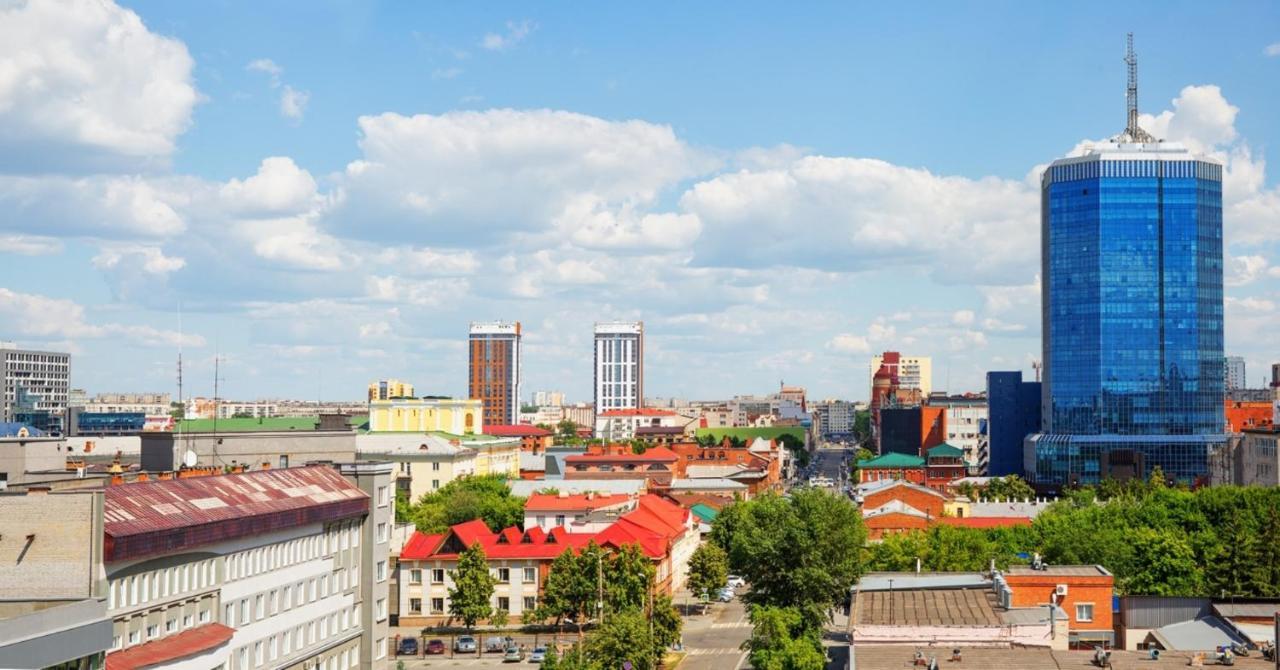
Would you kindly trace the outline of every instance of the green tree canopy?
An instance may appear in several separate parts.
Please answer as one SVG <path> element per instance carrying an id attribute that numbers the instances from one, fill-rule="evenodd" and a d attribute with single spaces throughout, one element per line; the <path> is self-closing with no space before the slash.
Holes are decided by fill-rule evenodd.
<path id="1" fill-rule="evenodd" d="M 444 533 L 449 526 L 476 519 L 482 519 L 492 529 L 500 529 L 523 523 L 524 499 L 512 496 L 505 477 L 490 475 L 461 477 L 450 482 L 440 489 L 424 496 L 415 504 L 408 506 L 404 515 L 415 524 L 417 529 L 425 533 Z"/>
<path id="2" fill-rule="evenodd" d="M 752 636 L 743 646 L 750 651 L 751 666 L 757 670 L 823 670 L 826 659 L 821 647 L 820 629 L 807 623 L 805 615 L 794 608 L 763 606 L 753 606 L 750 613 L 753 629 Z"/>
<path id="3" fill-rule="evenodd" d="M 723 549 L 717 544 L 713 542 L 705 542 L 698 547 L 691 556 L 689 564 L 688 585 L 691 591 L 699 597 L 710 597 L 720 588 L 726 585 L 728 574 L 728 559 Z"/>
<path id="4" fill-rule="evenodd" d="M 653 585 L 655 570 L 652 562 L 643 552 L 638 544 L 627 544 L 605 558 L 603 569 L 606 612 L 638 611 L 646 607 L 650 590 Z M 580 566 L 592 569 L 593 573 L 596 566 Z"/>
<path id="5" fill-rule="evenodd" d="M 851 586 L 862 573 L 862 549 L 866 535 L 860 512 L 849 499 L 820 489 L 806 488 L 794 492 L 789 498 L 767 493 L 748 501 L 735 503 L 722 510 L 713 525 L 712 539 L 726 551 L 732 571 L 743 576 L 753 585 L 745 598 L 749 604 L 797 608 L 814 627 L 820 624 L 829 608 L 843 603 Z"/>
<path id="6" fill-rule="evenodd" d="M 472 629 L 478 621 L 490 618 L 493 612 L 491 601 L 497 579 L 490 573 L 484 550 L 478 542 L 466 549 L 459 555 L 456 568 L 453 575 L 454 586 L 449 589 L 450 604 L 449 609 L 451 615 L 462 620 L 467 629 Z"/>
<path id="7" fill-rule="evenodd" d="M 654 670 L 659 660 L 648 620 L 641 611 L 627 611 L 611 615 L 593 634 L 586 643 L 586 651 L 590 660 L 602 668 L 622 668 L 626 662 L 630 662 L 634 670 Z"/>
<path id="8" fill-rule="evenodd" d="M 558 622 L 570 617 L 577 625 L 581 639 L 586 620 L 595 615 L 601 581 L 599 577 L 604 555 L 603 549 L 591 541 L 579 554 L 568 548 L 554 559 L 544 586 L 543 594 L 538 606 L 543 620 L 552 619 Z"/>

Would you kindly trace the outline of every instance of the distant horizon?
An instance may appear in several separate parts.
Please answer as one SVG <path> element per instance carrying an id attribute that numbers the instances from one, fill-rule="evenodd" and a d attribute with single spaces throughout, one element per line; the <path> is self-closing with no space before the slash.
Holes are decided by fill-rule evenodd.
<path id="1" fill-rule="evenodd" d="M 645 321 L 645 391 L 652 397 L 724 399 L 770 393 L 781 379 L 806 388 L 810 398 L 868 399 L 871 356 L 887 350 L 932 357 L 934 386 L 955 393 L 984 391 L 986 371 L 1031 371 L 1040 354 L 1040 169 L 1125 129 L 1124 33 L 1135 32 L 1142 128 L 1224 164 L 1226 354 L 1245 357 L 1248 379 L 1264 378 L 1280 356 L 1280 322 L 1280 187 L 1265 158 L 1280 142 L 1274 111 L 1280 107 L 1280 5 L 1245 1 L 1226 13 L 1193 1 L 1149 5 L 980 3 L 906 8 L 823 4 L 787 9 L 763 3 L 685 7 L 474 5 L 192 5 L 148 0 L 15 4 L 0 9 L 0 61 L 16 63 L 11 83 L 0 82 L 0 321 L 0 340 L 72 354 L 70 386 L 96 392 L 176 391 L 178 351 L 183 353 L 184 396 L 212 396 L 215 355 L 224 399 L 360 397 L 371 380 L 398 377 L 439 395 L 466 395 L 468 325 L 478 321 L 522 322 L 524 390 L 555 389 L 590 403 L 593 322 Z"/>

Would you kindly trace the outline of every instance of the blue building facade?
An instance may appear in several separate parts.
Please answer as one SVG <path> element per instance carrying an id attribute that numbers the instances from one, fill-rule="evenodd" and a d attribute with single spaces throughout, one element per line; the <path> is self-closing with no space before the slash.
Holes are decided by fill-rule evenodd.
<path id="1" fill-rule="evenodd" d="M 1042 391 L 1042 434 L 1027 439 L 1027 463 L 1034 463 L 1034 479 L 1041 484 L 1093 483 L 1107 477 L 1146 476 L 1156 466 L 1180 481 L 1197 481 L 1207 477 L 1209 450 L 1224 441 L 1222 169 L 1218 163 L 1195 157 L 1179 145 L 1154 143 L 1115 143 L 1051 164 L 1042 177 L 1042 314 L 1045 373 Z"/>
<path id="2" fill-rule="evenodd" d="M 986 382 L 988 409 L 987 433 L 988 437 L 988 452 L 985 475 L 999 477 L 1011 475 L 1025 476 L 1023 447 L 1026 436 L 1039 432 L 1041 424 L 1041 382 L 1023 381 L 1021 371 L 996 371 L 987 373 Z"/>

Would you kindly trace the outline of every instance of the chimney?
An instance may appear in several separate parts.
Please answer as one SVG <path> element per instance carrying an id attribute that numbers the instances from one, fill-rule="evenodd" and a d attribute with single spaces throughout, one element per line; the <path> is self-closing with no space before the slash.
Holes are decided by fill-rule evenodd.
<path id="1" fill-rule="evenodd" d="M 124 484 L 124 479 L 122 475 L 118 474 L 113 474 L 110 481 L 111 485 L 116 486 Z"/>
<path id="2" fill-rule="evenodd" d="M 149 476 L 144 470 L 143 472 L 139 472 L 137 477 L 135 481 L 138 482 L 145 482 L 150 480 Z"/>

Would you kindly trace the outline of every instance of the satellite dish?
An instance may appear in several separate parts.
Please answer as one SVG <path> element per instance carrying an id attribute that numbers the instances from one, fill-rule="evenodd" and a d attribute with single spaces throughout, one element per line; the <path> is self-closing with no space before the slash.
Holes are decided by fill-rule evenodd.
<path id="1" fill-rule="evenodd" d="M 194 451 L 189 449 L 185 453 L 183 457 L 183 464 L 189 468 L 193 468 L 197 465 L 198 457 Z"/>

